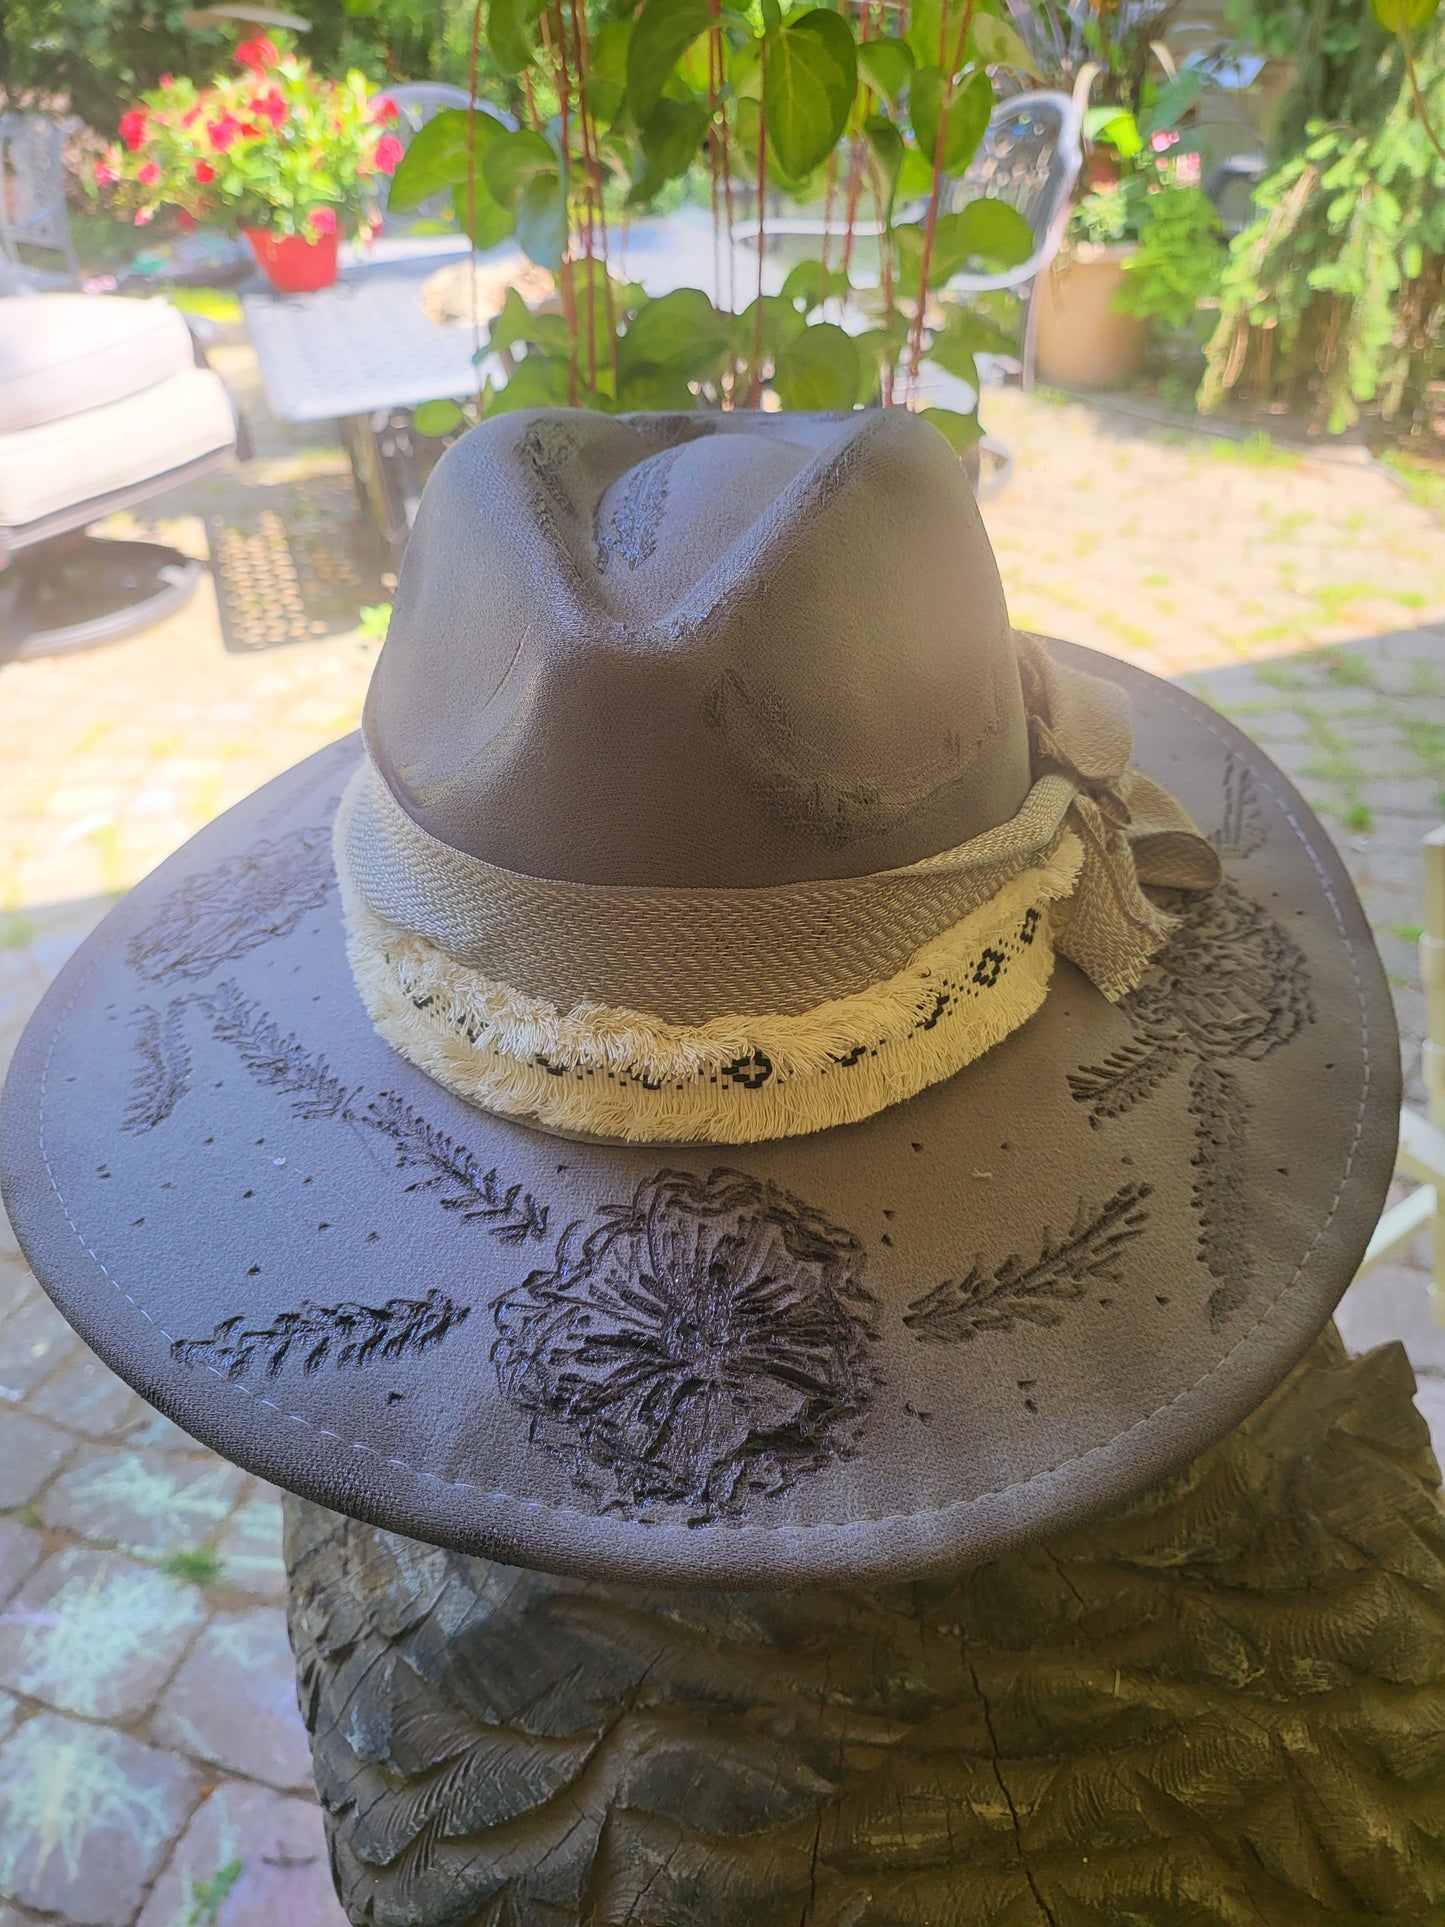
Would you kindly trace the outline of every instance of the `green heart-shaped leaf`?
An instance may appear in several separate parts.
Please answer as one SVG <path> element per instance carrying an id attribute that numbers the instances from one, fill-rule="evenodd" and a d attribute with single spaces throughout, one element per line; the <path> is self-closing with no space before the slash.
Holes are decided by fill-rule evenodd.
<path id="1" fill-rule="evenodd" d="M 842 15 L 815 9 L 769 35 L 766 51 L 763 100 L 768 139 L 785 174 L 799 180 L 824 161 L 842 135 L 857 89 L 856 49 L 852 29 Z"/>
<path id="2" fill-rule="evenodd" d="M 627 105 L 636 126 L 646 126 L 678 62 L 695 39 L 711 25 L 711 14 L 706 0 L 646 0 L 636 20 L 627 50 Z"/>
<path id="3" fill-rule="evenodd" d="M 971 25 L 971 37 L 974 50 L 980 63 L 986 66 L 1004 65 L 1031 76 L 1039 74 L 1038 66 L 1026 45 L 1010 23 L 994 15 L 976 12 Z"/>
<path id="4" fill-rule="evenodd" d="M 783 347 L 777 357 L 773 384 L 785 409 L 832 412 L 852 409 L 858 396 L 864 365 L 856 339 L 834 324 L 819 323 L 809 326 Z"/>
<path id="5" fill-rule="evenodd" d="M 431 437 L 442 437 L 464 423 L 465 417 L 464 410 L 453 400 L 434 400 L 420 404 L 413 412 L 413 426 L 420 435 Z"/>
<path id="6" fill-rule="evenodd" d="M 499 70 L 506 75 L 518 74 L 531 64 L 535 51 L 534 34 L 540 11 L 539 0 L 490 0 L 487 23 L 488 42 Z"/>
<path id="7" fill-rule="evenodd" d="M 404 212 L 466 180 L 470 156 L 479 171 L 489 143 L 506 131 L 501 122 L 479 110 L 454 109 L 443 111 L 424 124 L 411 139 L 392 178 L 388 196 L 389 209 Z"/>
<path id="8" fill-rule="evenodd" d="M 557 175 L 539 173 L 530 180 L 522 192 L 517 205 L 515 230 L 518 243 L 533 262 L 556 273 L 560 270 L 568 238 L 568 226 L 565 200 Z"/>
<path id="9" fill-rule="evenodd" d="M 709 118 L 707 108 L 697 101 L 680 101 L 665 97 L 658 102 L 640 136 L 641 146 L 649 165 L 649 173 L 659 176 L 664 182 L 684 175 L 697 154 L 708 128 Z"/>
<path id="10" fill-rule="evenodd" d="M 890 38 L 881 38 L 858 43 L 856 54 L 858 68 L 865 80 L 880 96 L 891 102 L 896 101 L 907 84 L 915 65 L 913 52 L 904 40 Z"/>
<path id="11" fill-rule="evenodd" d="M 492 197 L 483 180 L 479 176 L 469 189 L 465 181 L 452 190 L 452 205 L 459 225 L 480 251 L 495 247 L 513 233 L 516 219 L 511 210 L 501 207 Z"/>
<path id="12" fill-rule="evenodd" d="M 1412 33 L 1428 25 L 1435 17 L 1439 8 L 1439 0 L 1371 0 L 1371 9 L 1377 22 L 1387 31 L 1395 34 Z"/>
<path id="13" fill-rule="evenodd" d="M 993 105 L 993 89 L 987 73 L 972 74 L 956 91 L 948 109 L 941 160 L 944 172 L 957 176 L 966 170 L 986 129 Z M 944 85 L 942 71 L 936 66 L 917 69 L 910 86 L 909 115 L 922 155 L 932 164 L 937 153 L 940 120 L 943 111 Z"/>
<path id="14" fill-rule="evenodd" d="M 894 124 L 883 116 L 871 115 L 863 122 L 863 133 L 880 174 L 884 191 L 881 197 L 885 221 L 891 219 L 900 174 L 906 150 L 902 134 Z"/>
<path id="15" fill-rule="evenodd" d="M 920 410 L 922 418 L 940 431 L 957 454 L 962 455 L 980 440 L 983 432 L 976 413 L 971 414 L 935 407 Z"/>
<path id="16" fill-rule="evenodd" d="M 505 131 L 490 143 L 482 164 L 483 178 L 492 197 L 499 205 L 514 211 L 527 185 L 538 176 L 558 173 L 558 158 L 550 144 L 541 134 L 527 129 Z"/>
<path id="17" fill-rule="evenodd" d="M 659 368 L 676 368 L 692 374 L 726 350 L 730 341 L 730 328 L 704 292 L 684 287 L 641 304 L 619 344 L 619 366 L 625 369 L 647 364 Z"/>

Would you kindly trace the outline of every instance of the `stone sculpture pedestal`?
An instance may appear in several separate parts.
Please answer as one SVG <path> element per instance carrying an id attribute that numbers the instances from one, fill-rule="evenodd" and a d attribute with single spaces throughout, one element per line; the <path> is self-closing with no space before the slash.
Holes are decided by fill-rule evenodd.
<path id="1" fill-rule="evenodd" d="M 440 1551 L 292 1499 L 286 1512 L 291 1628 L 339 1892 L 353 1922 L 379 1927 L 558 1927 L 630 1922 L 667 1927 L 1076 1927 L 1133 1922 L 1267 1927 L 1445 1919 L 1445 1521 L 1436 1466 L 1399 1345 L 1350 1360 L 1331 1328 L 1274 1396 L 1224 1443 L 1114 1516 L 972 1571 L 884 1589 L 750 1594 L 686 1593 L 563 1579 Z"/>

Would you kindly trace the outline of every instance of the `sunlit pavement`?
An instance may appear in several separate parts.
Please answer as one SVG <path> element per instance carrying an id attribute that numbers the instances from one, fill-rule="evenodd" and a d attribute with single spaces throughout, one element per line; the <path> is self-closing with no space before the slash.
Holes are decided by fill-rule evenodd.
<path id="1" fill-rule="evenodd" d="M 331 1893 L 284 1632 L 279 1506 L 275 1493 L 197 1447 L 112 1378 L 53 1312 L 0 1230 L 0 1927 L 51 1918 L 81 1927 L 327 1927 L 343 1919 Z M 1394 986 L 1415 1100 L 1423 1011 L 1417 963 L 1421 834 L 1445 816 L 1445 530 L 1360 455 L 1291 455 L 1054 398 L 988 393 L 984 420 L 1014 457 L 1013 481 L 984 507 L 1017 624 L 1100 648 L 1181 680 L 1253 733 L 1321 810 L 1366 901 Z M 186 609 L 155 629 L 106 650 L 0 669 L 0 1063 L 53 974 L 117 895 L 216 814 L 282 768 L 355 726 L 377 645 L 357 632 L 246 656 L 224 653 L 209 581 Z M 203 514 L 346 471 L 338 446 L 296 439 L 265 418 L 250 352 L 233 338 L 214 357 L 253 419 L 258 459 L 149 506 L 168 538 L 204 554 Z M 1445 1440 L 1445 1335 L 1430 1323 L 1421 1271 L 1396 1265 L 1347 1297 L 1340 1320 L 1352 1345 L 1403 1336 L 1421 1376 L 1421 1406 Z"/>

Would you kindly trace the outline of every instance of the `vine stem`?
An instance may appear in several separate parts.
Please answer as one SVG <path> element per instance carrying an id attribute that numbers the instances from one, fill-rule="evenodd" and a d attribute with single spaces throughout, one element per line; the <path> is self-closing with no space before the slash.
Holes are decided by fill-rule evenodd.
<path id="1" fill-rule="evenodd" d="M 757 191 L 757 281 L 754 317 L 752 364 L 750 383 L 749 405 L 756 408 L 761 400 L 761 371 L 763 336 L 763 291 L 765 248 L 766 131 L 765 91 L 766 87 L 767 41 L 765 34 L 760 46 Z"/>
<path id="2" fill-rule="evenodd" d="M 1419 120 L 1428 140 L 1438 156 L 1445 161 L 1445 146 L 1430 120 L 1427 103 L 1420 85 L 1414 55 L 1407 32 L 1402 30 L 1399 35 L 1408 82 Z"/>
<path id="3" fill-rule="evenodd" d="M 475 124 L 480 42 L 484 0 L 475 0 L 471 25 L 469 53 L 466 189 L 470 317 L 473 341 L 473 365 L 476 376 L 476 401 L 479 413 L 483 403 L 483 383 L 481 375 L 481 352 L 480 321 L 477 304 L 477 248 L 475 238 L 475 187 L 476 181 Z"/>
<path id="4" fill-rule="evenodd" d="M 553 30 L 552 9 L 543 9 L 539 21 L 545 50 L 551 63 L 559 102 L 561 186 L 564 227 L 563 247 L 558 282 L 569 337 L 568 388 L 568 406 L 578 407 L 578 363 L 579 329 L 571 253 L 568 165 L 570 106 L 570 80 L 561 0 L 555 0 L 555 34 Z"/>
<path id="5" fill-rule="evenodd" d="M 597 385 L 596 304 L 596 256 L 597 224 L 602 212 L 597 174 L 595 122 L 586 100 L 586 89 L 590 68 L 590 53 L 585 24 L 585 10 L 580 0 L 569 0 L 577 78 L 577 111 L 584 170 L 584 239 L 587 274 L 586 300 L 587 314 L 589 386 L 595 400 Z M 606 275 L 606 241 L 603 229 L 603 271 Z"/>
<path id="6" fill-rule="evenodd" d="M 921 254 L 918 293 L 910 346 L 909 382 L 911 391 L 917 393 L 923 350 L 924 321 L 942 181 L 943 164 L 948 123 L 954 98 L 956 69 L 962 62 L 963 50 L 971 24 L 975 0 L 965 0 L 952 62 L 948 62 L 946 44 L 947 18 L 946 7 L 940 30 L 940 60 L 945 70 L 928 205 L 926 214 Z"/>

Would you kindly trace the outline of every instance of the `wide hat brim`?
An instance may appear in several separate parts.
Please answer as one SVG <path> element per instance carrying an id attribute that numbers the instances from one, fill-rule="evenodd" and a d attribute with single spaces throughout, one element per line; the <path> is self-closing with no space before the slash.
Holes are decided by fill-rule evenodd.
<path id="1" fill-rule="evenodd" d="M 65 967 L 20 1042 L 0 1116 L 6 1202 L 36 1277 L 105 1362 L 188 1432 L 257 1475 L 385 1528 L 497 1559 L 601 1578 L 731 1587 L 884 1581 L 980 1560 L 1116 1503 L 1205 1449 L 1266 1397 L 1318 1332 L 1356 1268 L 1392 1175 L 1400 1066 L 1390 995 L 1356 894 L 1324 830 L 1281 773 L 1225 720 L 1169 683 L 1079 649 L 1063 657 L 1125 684 L 1135 708 L 1135 763 L 1170 789 L 1221 848 L 1227 881 L 1184 903 L 1185 922 L 1139 992 L 1113 1006 L 1062 958 L 1042 1012 L 968 1070 L 860 1125 L 747 1147 L 627 1147 L 567 1142 L 468 1107 L 397 1056 L 372 1030 L 348 971 L 328 825 L 360 749 L 353 737 L 313 756 L 221 817 L 136 888 Z"/>

